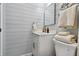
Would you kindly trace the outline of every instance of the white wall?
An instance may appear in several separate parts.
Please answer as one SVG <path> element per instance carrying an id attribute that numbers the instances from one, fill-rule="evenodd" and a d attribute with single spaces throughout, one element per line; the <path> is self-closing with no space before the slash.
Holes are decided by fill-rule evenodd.
<path id="1" fill-rule="evenodd" d="M 3 47 L 4 53 L 4 55 L 8 56 L 12 55 L 10 56 L 22 55 L 32 52 L 32 23 L 37 20 L 40 19 L 38 20 L 42 20 L 43 16 L 42 18 L 42 14 L 43 10 L 42 12 L 43 4 L 34 4 L 32 3 L 28 4 L 30 3 L 22 4 L 18 4 L 8 3 L 10 4 L 5 3 L 4 5 L 3 3 L 3 8 L 4 12 L 3 10 L 4 17 L 3 22 L 4 20 L 3 25 L 4 23 L 3 29 L 4 27 L 3 39 L 4 47 L 3 45 L 4 49 Z"/>

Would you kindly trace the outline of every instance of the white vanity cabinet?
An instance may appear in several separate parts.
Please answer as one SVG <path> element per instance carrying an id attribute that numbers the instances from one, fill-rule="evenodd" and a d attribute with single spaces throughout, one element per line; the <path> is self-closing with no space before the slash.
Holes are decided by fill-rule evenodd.
<path id="1" fill-rule="evenodd" d="M 33 47 L 32 52 L 34 56 L 51 56 L 55 55 L 54 50 L 53 35 L 54 37 L 55 33 L 44 33 L 40 32 L 42 33 L 37 32 L 33 32 Z"/>

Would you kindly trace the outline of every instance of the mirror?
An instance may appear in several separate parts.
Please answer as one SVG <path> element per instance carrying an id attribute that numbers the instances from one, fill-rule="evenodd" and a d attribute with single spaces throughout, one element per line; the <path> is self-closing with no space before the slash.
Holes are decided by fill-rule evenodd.
<path id="1" fill-rule="evenodd" d="M 46 5 L 44 9 L 44 13 L 43 18 L 44 22 L 43 20 L 44 23 L 42 24 L 47 25 L 52 25 L 56 24 L 56 4 L 54 3 L 50 3 Z"/>

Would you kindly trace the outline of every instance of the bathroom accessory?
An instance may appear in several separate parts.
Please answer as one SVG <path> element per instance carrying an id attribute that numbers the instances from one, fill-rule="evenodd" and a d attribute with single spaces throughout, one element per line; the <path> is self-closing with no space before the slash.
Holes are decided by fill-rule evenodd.
<path id="1" fill-rule="evenodd" d="M 55 39 L 53 39 L 55 46 L 56 56 L 75 56 L 76 54 L 75 55 L 76 51 L 77 43 L 71 44 L 64 43 L 59 41 Z"/>
<path id="2" fill-rule="evenodd" d="M 46 32 L 46 26 L 43 27 L 43 32 L 47 33 Z"/>
<path id="3" fill-rule="evenodd" d="M 66 13 L 65 11 L 60 11 L 59 15 L 58 24 L 56 24 L 60 27 L 66 27 L 67 23 L 66 24 L 67 20 Z"/>
<path id="4" fill-rule="evenodd" d="M 71 7 L 64 10 L 60 10 L 60 14 L 58 22 L 58 26 L 61 27 L 66 27 L 77 28 L 77 21 L 76 17 L 77 15 L 76 14 L 77 10 L 76 12 L 77 8 L 76 10 L 77 5 L 75 5 L 71 6 Z"/>
<path id="5" fill-rule="evenodd" d="M 47 33 L 49 33 L 49 27 L 47 27 Z"/>
<path id="6" fill-rule="evenodd" d="M 36 31 L 37 29 L 37 24 L 34 22 L 33 21 L 32 27 L 32 31 Z"/>
<path id="7" fill-rule="evenodd" d="M 76 13 L 77 11 L 76 10 L 76 6 L 78 5 L 75 5 L 71 6 L 71 7 L 66 9 L 67 21 L 67 26 L 71 26 L 74 27 L 78 25 L 76 25 L 77 23 L 76 15 L 77 17 Z"/>
<path id="8" fill-rule="evenodd" d="M 77 35 L 76 34 L 77 34 L 77 25 L 78 23 L 77 22 L 78 22 L 78 12 L 79 12 L 79 4 L 71 4 L 71 6 L 70 6 L 65 9 L 65 8 L 61 10 L 60 11 L 61 14 L 64 12 L 61 13 L 61 11 L 63 11 L 67 13 L 64 16 L 66 16 L 65 18 L 66 18 L 67 20 L 65 20 L 66 21 L 66 25 L 61 27 L 58 26 L 59 28 L 63 28 L 66 29 L 66 31 L 68 31 L 71 30 L 70 33 L 73 33 L 72 31 L 75 30 L 75 32 L 74 35 L 76 35 L 77 38 Z M 59 22 L 59 20 L 58 21 Z M 68 4 L 69 5 L 69 4 Z M 70 11 L 71 10 L 71 11 Z M 69 14 L 70 14 L 70 15 Z M 68 16 L 69 15 L 69 16 Z M 64 21 L 64 20 L 63 21 Z M 65 23 L 64 23 L 65 24 Z M 77 40 L 76 41 L 77 41 Z"/>
<path id="9" fill-rule="evenodd" d="M 75 35 L 68 35 L 64 36 L 60 35 L 55 35 L 55 39 L 62 42 L 71 44 L 72 43 L 76 43 L 76 40 Z"/>
<path id="10" fill-rule="evenodd" d="M 48 33 L 49 33 L 49 27 L 45 26 L 43 28 L 43 32 Z"/>
<path id="11" fill-rule="evenodd" d="M 66 36 L 70 34 L 70 32 L 58 32 L 57 35 Z"/>

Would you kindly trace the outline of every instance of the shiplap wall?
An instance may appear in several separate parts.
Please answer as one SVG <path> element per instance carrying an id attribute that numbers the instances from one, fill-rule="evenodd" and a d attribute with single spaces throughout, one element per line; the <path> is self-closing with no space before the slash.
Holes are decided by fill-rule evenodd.
<path id="1" fill-rule="evenodd" d="M 3 27 L 4 31 L 3 36 L 3 55 L 8 56 L 21 55 L 26 54 L 32 52 L 32 23 L 37 20 L 42 20 L 43 16 L 42 18 L 43 15 L 41 14 L 43 13 L 42 9 L 44 6 L 42 3 L 38 4 L 40 3 L 37 4 L 33 3 L 35 4 L 31 3 L 22 4 L 18 3 L 18 4 L 13 3 L 15 4 L 11 3 L 7 4 L 8 3 L 4 3 L 3 6 L 3 13 L 4 11 L 3 16 L 4 16 L 3 21 L 4 26 Z"/>

